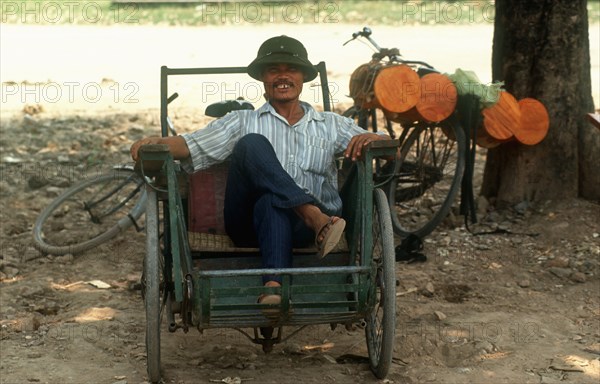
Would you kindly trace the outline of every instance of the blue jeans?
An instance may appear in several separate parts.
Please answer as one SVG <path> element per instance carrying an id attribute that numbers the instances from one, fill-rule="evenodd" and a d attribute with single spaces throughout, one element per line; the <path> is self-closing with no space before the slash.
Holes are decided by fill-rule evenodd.
<path id="1" fill-rule="evenodd" d="M 302 190 L 282 167 L 270 142 L 264 136 L 257 134 L 248 134 L 241 138 L 235 146 L 231 156 L 224 205 L 224 218 L 226 232 L 236 245 L 242 247 L 259 247 L 263 268 L 288 268 L 292 266 L 292 247 L 304 247 L 313 243 L 315 234 L 312 229 L 308 228 L 292 208 L 309 203 L 314 203 L 313 198 Z M 281 277 L 274 276 L 263 276 L 263 282 L 271 280 L 281 282 Z"/>

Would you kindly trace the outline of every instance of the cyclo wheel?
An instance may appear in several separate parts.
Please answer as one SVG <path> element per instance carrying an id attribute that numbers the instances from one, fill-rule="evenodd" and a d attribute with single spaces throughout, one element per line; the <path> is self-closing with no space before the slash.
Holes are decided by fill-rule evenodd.
<path id="1" fill-rule="evenodd" d="M 160 381 L 160 359 L 161 361 L 160 348 L 161 302 L 160 278 L 162 271 L 162 261 L 159 236 L 159 216 L 157 195 L 154 190 L 149 189 L 146 207 L 146 254 L 144 260 L 142 282 L 142 291 L 146 313 L 146 335 L 145 335 L 147 359 L 147 370 L 149 381 L 155 383 Z"/>
<path id="2" fill-rule="evenodd" d="M 366 317 L 366 325 L 365 330 L 370 367 L 375 376 L 380 379 L 385 378 L 391 365 L 393 352 L 395 329 L 395 272 L 394 239 L 388 203 L 384 192 L 380 189 L 374 189 L 373 230 L 373 260 L 377 266 L 377 271 L 375 279 L 375 286 L 373 290 L 374 298 L 374 307 Z"/>
<path id="3" fill-rule="evenodd" d="M 465 146 L 467 145 L 464 133 L 461 127 L 446 120 L 441 124 L 417 125 L 402 145 L 396 167 L 395 176 L 386 187 L 389 201 L 394 232 L 404 238 L 411 234 L 422 238 L 431 233 L 449 213 L 453 202 L 459 190 L 465 165 Z"/>
<path id="4" fill-rule="evenodd" d="M 104 174 L 78 182 L 66 190 L 48 205 L 39 215 L 33 227 L 33 239 L 37 248 L 46 253 L 58 255 L 83 252 L 107 241 L 134 224 L 144 212 L 146 195 L 142 189 L 143 179 L 132 170 L 127 168 L 115 168 Z"/>

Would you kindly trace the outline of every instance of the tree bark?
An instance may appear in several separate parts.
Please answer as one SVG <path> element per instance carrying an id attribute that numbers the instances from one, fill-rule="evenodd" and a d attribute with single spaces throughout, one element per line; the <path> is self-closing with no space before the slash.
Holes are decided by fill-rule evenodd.
<path id="1" fill-rule="evenodd" d="M 600 163 L 600 137 L 586 120 L 586 113 L 593 111 L 589 50 L 587 0 L 497 0 L 492 60 L 492 75 L 495 80 L 504 81 L 506 90 L 519 100 L 529 96 L 541 101 L 548 110 L 550 125 L 546 139 L 534 146 L 526 146 L 515 141 L 503 144 L 488 151 L 481 194 L 489 198 L 495 198 L 497 205 L 515 204 L 523 201 L 532 202 L 581 196 L 591 199 L 600 199 L 600 172 L 591 168 Z"/>

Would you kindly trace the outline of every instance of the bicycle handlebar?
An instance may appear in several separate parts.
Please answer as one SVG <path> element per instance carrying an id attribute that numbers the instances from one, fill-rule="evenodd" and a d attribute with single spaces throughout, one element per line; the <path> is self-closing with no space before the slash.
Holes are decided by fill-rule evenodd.
<path id="1" fill-rule="evenodd" d="M 363 37 L 369 41 L 377 51 L 377 52 L 381 52 L 383 49 L 369 36 L 372 34 L 372 30 L 368 27 L 364 27 L 363 30 L 356 32 L 355 31 L 352 35 L 352 39 L 348 40 L 342 45 L 345 45 L 359 37 Z M 399 57 L 399 52 L 398 55 Z"/>
<path id="2" fill-rule="evenodd" d="M 358 38 L 358 37 L 362 37 L 369 41 L 370 44 L 374 47 L 376 51 L 373 55 L 373 59 L 377 60 L 381 60 L 388 57 L 391 62 L 396 62 L 406 64 L 411 64 L 424 66 L 430 69 L 435 69 L 430 65 L 421 61 L 417 61 L 405 60 L 401 58 L 401 54 L 397 48 L 381 48 L 371 37 L 372 31 L 369 27 L 365 27 L 360 31 L 352 33 L 352 39 L 348 40 L 343 44 L 344 46 L 350 42 Z"/>

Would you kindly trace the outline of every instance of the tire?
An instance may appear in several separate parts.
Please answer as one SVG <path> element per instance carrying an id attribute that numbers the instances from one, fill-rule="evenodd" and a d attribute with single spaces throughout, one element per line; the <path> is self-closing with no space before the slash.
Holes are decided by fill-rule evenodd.
<path id="1" fill-rule="evenodd" d="M 374 305 L 370 313 L 365 317 L 366 325 L 365 329 L 370 368 L 377 378 L 384 379 L 388 372 L 392 361 L 395 330 L 395 311 L 396 307 L 395 284 L 395 271 L 394 238 L 387 199 L 382 189 L 375 189 L 374 194 L 373 227 L 373 260 L 376 264 L 377 270 L 373 292 L 376 296 L 373 300 Z"/>
<path id="2" fill-rule="evenodd" d="M 160 340 L 161 310 L 161 302 L 160 277 L 162 272 L 161 253 L 159 235 L 159 216 L 157 196 L 155 190 L 149 190 L 146 206 L 146 254 L 144 259 L 142 283 L 143 294 L 146 314 L 146 335 L 145 335 L 147 359 L 147 368 L 148 378 L 150 382 L 155 383 L 159 382 L 161 377 L 160 370 Z"/>
<path id="3" fill-rule="evenodd" d="M 118 168 L 94 178 L 86 179 L 77 183 L 66 190 L 50 203 L 39 215 L 33 227 L 33 238 L 35 246 L 41 251 L 51 254 L 58 255 L 69 253 L 76 254 L 90 249 L 105 242 L 131 226 L 138 220 L 144 211 L 146 194 L 143 188 L 143 179 L 131 170 L 126 168 Z"/>
<path id="4" fill-rule="evenodd" d="M 416 127 L 409 135 L 402 145 L 395 172 L 397 176 L 386 186 L 392 217 L 394 232 L 402 237 L 406 237 L 411 234 L 423 238 L 432 232 L 448 214 L 454 200 L 459 192 L 465 165 L 465 153 L 466 139 L 463 131 L 459 126 L 452 124 L 442 126 L 434 125 Z"/>

